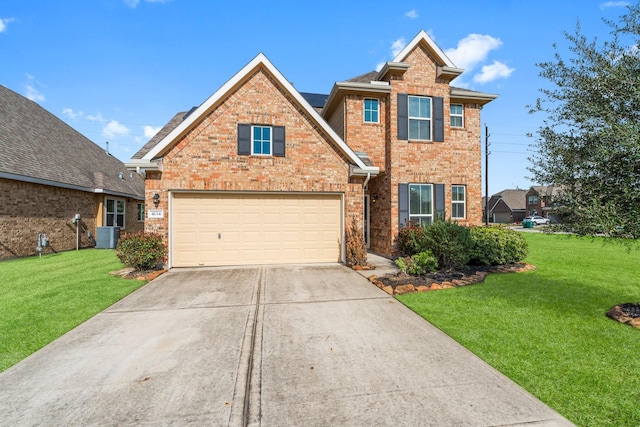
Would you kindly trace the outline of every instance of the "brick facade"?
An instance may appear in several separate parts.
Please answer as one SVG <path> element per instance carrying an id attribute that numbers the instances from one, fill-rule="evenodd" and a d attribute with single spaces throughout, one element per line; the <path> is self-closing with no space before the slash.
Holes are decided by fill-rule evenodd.
<path id="1" fill-rule="evenodd" d="M 39 254 L 36 250 L 39 233 L 45 233 L 49 240 L 50 246 L 42 250 L 43 254 L 52 253 L 76 249 L 77 235 L 76 225 L 70 220 L 77 214 L 81 214 L 79 248 L 90 248 L 95 246 L 97 218 L 101 202 L 105 196 L 76 190 L 0 178 L 0 260 Z M 142 231 L 143 223 L 137 221 L 137 202 L 131 199 L 127 199 L 126 212 L 126 232 Z"/>
<path id="2" fill-rule="evenodd" d="M 444 204 L 444 217 L 451 218 L 453 185 L 465 186 L 465 217 L 455 220 L 464 225 L 477 225 L 482 223 L 480 109 L 496 96 L 451 87 L 450 82 L 461 73 L 422 31 L 402 52 L 379 73 L 373 72 L 335 85 L 319 118 L 296 96 L 297 92 L 267 62 L 253 61 L 189 116 L 176 115 L 161 132 L 162 136 L 151 140 L 135 155 L 128 167 L 146 170 L 146 200 L 148 207 L 155 192 L 161 196 L 159 208 L 169 213 L 162 218 L 146 220 L 146 230 L 161 233 L 170 244 L 170 195 L 172 191 L 188 191 L 338 193 L 344 196 L 344 225 L 348 226 L 354 217 L 361 223 L 364 213 L 364 196 L 369 195 L 369 243 L 372 251 L 390 256 L 394 254 L 394 242 L 399 230 L 399 186 L 412 183 L 433 185 L 444 189 L 444 196 L 437 199 Z M 398 135 L 398 94 L 430 97 L 443 105 L 443 142 L 401 140 Z M 285 157 L 238 155 L 238 124 L 248 124 L 284 127 L 286 134 L 286 153 Z M 364 101 L 367 97 L 379 100 L 379 122 L 364 123 Z M 452 103 L 463 105 L 464 125 L 458 129 L 450 127 L 450 107 Z"/>
<path id="3" fill-rule="evenodd" d="M 362 179 L 349 178 L 349 165 L 328 136 L 302 112 L 300 107 L 264 69 L 260 68 L 247 78 L 242 85 L 199 119 L 198 123 L 185 134 L 162 159 L 162 172 L 147 171 L 146 196 L 147 206 L 152 206 L 151 199 L 156 192 L 160 195 L 159 209 L 169 212 L 169 194 L 170 190 L 191 191 L 264 192 L 301 192 L 340 193 L 344 195 L 345 205 L 345 223 L 350 223 L 351 217 L 361 217 L 363 208 Z M 274 126 L 284 126 L 286 130 L 286 153 L 284 157 L 238 155 L 238 123 Z M 161 233 L 168 244 L 169 215 L 159 219 L 146 219 L 146 230 Z"/>

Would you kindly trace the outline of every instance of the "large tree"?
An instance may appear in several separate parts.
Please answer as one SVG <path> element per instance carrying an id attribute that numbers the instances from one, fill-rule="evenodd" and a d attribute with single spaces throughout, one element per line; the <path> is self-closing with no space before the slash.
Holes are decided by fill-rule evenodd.
<path id="1" fill-rule="evenodd" d="M 601 43 L 587 38 L 578 24 L 574 33 L 565 33 L 570 52 L 567 59 L 563 58 L 556 44 L 554 60 L 538 64 L 540 75 L 552 84 L 541 90 L 542 95 L 531 109 L 533 113 L 543 113 L 547 116 L 538 132 L 534 154 L 530 157 L 532 178 L 542 184 L 554 184 L 562 189 L 554 203 L 563 218 L 562 228 L 583 235 L 603 234 L 607 236 L 640 238 L 640 2 L 634 6 L 629 6 L 618 22 L 605 21 L 611 29 L 610 39 Z"/>

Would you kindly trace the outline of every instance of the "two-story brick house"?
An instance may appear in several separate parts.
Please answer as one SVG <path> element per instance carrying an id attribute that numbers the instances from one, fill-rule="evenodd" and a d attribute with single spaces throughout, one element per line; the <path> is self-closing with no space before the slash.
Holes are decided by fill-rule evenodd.
<path id="1" fill-rule="evenodd" d="M 345 228 L 354 218 L 364 225 L 370 250 L 392 256 L 394 240 L 401 226 L 408 221 L 431 222 L 435 217 L 451 218 L 468 225 L 481 223 L 480 109 L 497 96 L 449 86 L 451 81 L 462 73 L 424 32 L 420 32 L 397 56 L 382 69 L 345 82 L 336 83 L 321 109 L 312 102 L 325 97 L 299 93 L 263 54 L 258 55 L 201 105 L 186 113 L 178 114 L 128 162 L 127 167 L 145 173 L 147 204 L 157 195 L 158 209 L 149 211 L 145 229 L 162 233 L 168 241 L 170 266 L 311 262 L 332 262 L 344 260 Z"/>

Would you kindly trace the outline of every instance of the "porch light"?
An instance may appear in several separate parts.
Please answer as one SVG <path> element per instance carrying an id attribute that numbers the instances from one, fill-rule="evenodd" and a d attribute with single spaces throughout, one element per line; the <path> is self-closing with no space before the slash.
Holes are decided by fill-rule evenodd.
<path id="1" fill-rule="evenodd" d="M 155 208 L 157 208 L 159 204 L 160 196 L 158 193 L 155 193 L 152 199 L 153 199 L 153 201 Z"/>

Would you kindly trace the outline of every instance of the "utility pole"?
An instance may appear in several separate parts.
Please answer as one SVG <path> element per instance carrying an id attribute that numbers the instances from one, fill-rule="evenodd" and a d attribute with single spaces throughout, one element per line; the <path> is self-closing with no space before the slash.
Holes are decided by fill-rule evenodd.
<path id="1" fill-rule="evenodd" d="M 489 224 L 489 212 L 488 208 L 489 204 L 489 191 L 488 176 L 489 150 L 489 133 L 487 125 L 485 123 L 485 225 L 488 226 Z"/>

